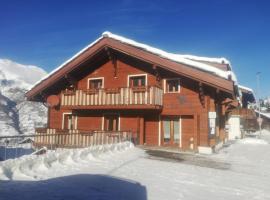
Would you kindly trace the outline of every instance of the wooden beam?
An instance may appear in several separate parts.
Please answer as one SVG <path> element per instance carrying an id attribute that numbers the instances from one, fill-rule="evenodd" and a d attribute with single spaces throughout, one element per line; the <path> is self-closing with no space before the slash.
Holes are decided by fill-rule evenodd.
<path id="1" fill-rule="evenodd" d="M 203 85 L 200 81 L 199 84 L 199 97 L 201 104 L 203 107 L 204 109 L 205 107 L 205 97 Z"/>
<path id="2" fill-rule="evenodd" d="M 67 74 L 66 73 L 65 78 L 70 84 L 70 85 L 74 87 L 75 90 L 77 87 L 78 81 L 73 77 L 69 74 Z"/>
<path id="3" fill-rule="evenodd" d="M 113 60 L 112 63 L 113 61 L 114 73 L 114 78 L 117 78 L 118 76 L 118 63 L 116 55 L 113 56 Z"/>
<path id="4" fill-rule="evenodd" d="M 112 63 L 114 68 L 114 77 L 117 78 L 118 66 L 117 57 L 107 46 L 104 48 L 109 59 Z"/>
<path id="5" fill-rule="evenodd" d="M 139 120 L 140 120 L 139 123 L 139 132 L 140 136 L 139 134 L 139 141 L 140 139 L 139 144 L 142 145 L 144 144 L 144 117 L 140 117 Z"/>
<path id="6" fill-rule="evenodd" d="M 152 68 L 154 71 L 157 83 L 158 81 L 159 83 L 160 84 L 161 84 L 160 80 L 161 82 L 161 77 L 159 71 L 158 66 L 154 64 L 153 66 L 152 64 Z"/>

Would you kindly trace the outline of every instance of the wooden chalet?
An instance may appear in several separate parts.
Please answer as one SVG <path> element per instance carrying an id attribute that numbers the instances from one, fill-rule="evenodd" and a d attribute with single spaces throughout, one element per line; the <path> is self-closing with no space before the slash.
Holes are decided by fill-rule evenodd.
<path id="1" fill-rule="evenodd" d="M 100 132 L 127 132 L 132 133 L 132 141 L 136 144 L 142 145 L 169 146 L 181 149 L 185 151 L 197 151 L 201 148 L 213 148 L 227 137 L 224 129 L 230 111 L 237 106 L 235 83 L 231 72 L 230 65 L 224 61 L 207 59 L 196 57 L 171 54 L 117 35 L 105 32 L 101 37 L 67 61 L 38 83 L 25 95 L 29 101 L 44 102 L 48 107 L 48 123 L 46 129 L 54 133 L 59 131 L 71 134 L 81 132 L 82 134 L 93 131 Z M 36 129 L 37 135 L 40 129 Z"/>

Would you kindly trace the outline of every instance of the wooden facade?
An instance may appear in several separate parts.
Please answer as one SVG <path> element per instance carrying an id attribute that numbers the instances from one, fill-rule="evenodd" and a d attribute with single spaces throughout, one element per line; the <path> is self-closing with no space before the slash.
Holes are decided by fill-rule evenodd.
<path id="1" fill-rule="evenodd" d="M 112 39 L 104 38 L 103 39 L 66 64 L 60 69 L 38 84 L 26 94 L 28 100 L 35 101 L 48 102 L 48 129 L 96 131 L 126 131 L 132 133 L 132 139 L 134 143 L 144 145 L 169 146 L 197 152 L 198 146 L 214 147 L 218 143 L 224 140 L 226 136 L 224 129 L 230 106 L 235 101 L 233 82 L 183 64 L 177 63 Z M 56 99 L 53 103 L 46 100 L 52 96 Z M 211 114 L 215 116 L 211 121 Z M 210 123 L 214 123 L 214 127 Z"/>

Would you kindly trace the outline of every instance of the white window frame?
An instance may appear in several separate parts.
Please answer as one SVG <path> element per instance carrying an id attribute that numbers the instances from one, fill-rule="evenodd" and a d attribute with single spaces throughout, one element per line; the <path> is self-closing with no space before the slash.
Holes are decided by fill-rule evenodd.
<path id="1" fill-rule="evenodd" d="M 64 123 L 65 115 L 72 115 L 72 117 L 75 117 L 74 122 L 75 123 L 74 126 L 74 130 L 78 129 L 77 128 L 77 122 L 78 118 L 77 115 L 73 115 L 72 112 L 66 112 L 62 113 L 62 129 L 64 129 Z"/>
<path id="2" fill-rule="evenodd" d="M 102 117 L 102 131 L 105 131 L 105 116 L 108 115 L 118 115 L 118 128 L 119 130 L 117 131 L 121 131 L 121 120 L 120 113 L 104 113 Z"/>
<path id="3" fill-rule="evenodd" d="M 181 91 L 180 78 L 171 78 L 169 79 L 164 79 L 164 86 L 163 84 L 164 89 L 164 93 L 180 93 Z M 167 91 L 167 81 L 171 81 L 172 80 L 177 80 L 178 82 L 178 90 L 174 92 Z"/>
<path id="4" fill-rule="evenodd" d="M 127 80 L 127 87 L 130 87 L 130 78 L 133 77 L 145 76 L 145 86 L 148 86 L 148 74 L 131 74 L 133 75 L 128 75 Z"/>
<path id="5" fill-rule="evenodd" d="M 102 80 L 102 87 L 100 88 L 104 88 L 104 77 L 97 77 L 93 78 L 88 78 L 87 81 L 87 89 L 90 89 L 90 81 L 93 80 Z"/>

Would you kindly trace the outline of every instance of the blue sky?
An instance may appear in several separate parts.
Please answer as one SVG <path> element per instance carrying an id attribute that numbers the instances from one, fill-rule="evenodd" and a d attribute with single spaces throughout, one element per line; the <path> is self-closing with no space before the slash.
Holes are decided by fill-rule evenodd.
<path id="1" fill-rule="evenodd" d="M 0 58 L 7 58 L 23 64 L 30 64 L 40 66 L 49 72 L 99 36 L 103 32 L 107 30 L 171 52 L 213 57 L 225 57 L 230 60 L 240 83 L 256 90 L 256 72 L 260 71 L 261 97 L 270 96 L 270 40 L 270 1 L 256 0 L 251 1 L 229 0 L 207 0 L 149 1 L 131 0 L 113 1 L 99 0 L 65 1 L 57 0 L 53 1 L 29 0 L 22 1 L 0 0 Z"/>

